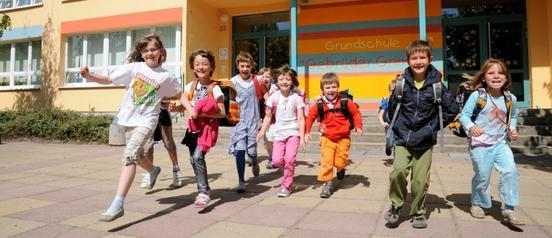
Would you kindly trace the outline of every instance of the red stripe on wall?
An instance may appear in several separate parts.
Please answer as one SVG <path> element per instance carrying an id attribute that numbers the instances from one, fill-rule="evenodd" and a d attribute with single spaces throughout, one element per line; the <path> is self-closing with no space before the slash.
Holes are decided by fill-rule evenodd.
<path id="1" fill-rule="evenodd" d="M 168 24 L 181 23 L 182 19 L 182 8 L 169 8 L 171 9 L 166 9 L 118 15 L 70 21 L 61 22 L 61 34 L 67 34 L 89 32 L 110 30 L 113 29 L 124 29 L 147 26 Z"/>
<path id="2" fill-rule="evenodd" d="M 416 25 L 414 26 L 406 26 L 394 27 L 378 28 L 360 29 L 350 30 L 328 31 L 323 32 L 301 33 L 298 34 L 298 39 L 301 40 L 324 39 L 325 38 L 338 38 L 358 36 L 378 36 L 394 34 L 405 34 L 418 33 L 420 28 Z M 440 32 L 443 30 L 440 24 L 427 25 L 427 32 Z"/>

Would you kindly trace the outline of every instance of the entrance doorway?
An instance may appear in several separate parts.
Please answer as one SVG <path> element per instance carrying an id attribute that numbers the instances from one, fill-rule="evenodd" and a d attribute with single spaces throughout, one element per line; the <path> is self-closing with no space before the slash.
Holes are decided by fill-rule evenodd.
<path id="1" fill-rule="evenodd" d="M 274 13 L 251 15 L 234 17 L 233 22 L 233 59 L 241 51 L 245 51 L 250 52 L 257 63 L 257 69 L 264 67 L 278 68 L 283 64 L 289 64 L 290 23 L 289 22 L 289 12 Z M 237 73 L 235 62 L 233 61 L 233 76 Z"/>
<path id="2" fill-rule="evenodd" d="M 471 75 L 478 71 L 486 59 L 490 57 L 504 60 L 509 69 L 513 80 L 512 91 L 518 99 L 518 107 L 526 108 L 530 106 L 528 70 L 526 29 L 525 10 L 525 1 L 517 0 L 487 1 L 483 4 L 479 1 L 449 1 L 443 0 L 442 5 L 444 44 L 444 59 L 445 78 L 450 89 L 455 91 L 458 85 L 463 81 L 462 74 L 467 73 Z"/>

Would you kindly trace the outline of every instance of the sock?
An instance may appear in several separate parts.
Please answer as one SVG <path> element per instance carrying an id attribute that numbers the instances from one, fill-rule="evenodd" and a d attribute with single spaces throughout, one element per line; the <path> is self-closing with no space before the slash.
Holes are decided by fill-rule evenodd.
<path id="1" fill-rule="evenodd" d="M 241 182 L 245 182 L 244 176 L 245 168 L 245 151 L 243 150 L 238 150 L 235 155 L 236 159 L 236 163 L 239 180 Z"/>
<path id="2" fill-rule="evenodd" d="M 177 172 L 180 171 L 179 165 L 174 165 L 173 168 L 173 172 Z"/>
<path id="3" fill-rule="evenodd" d="M 124 197 L 117 195 L 112 202 L 109 208 L 107 209 L 106 214 L 110 216 L 112 216 L 119 212 L 122 208 L 124 203 Z"/>

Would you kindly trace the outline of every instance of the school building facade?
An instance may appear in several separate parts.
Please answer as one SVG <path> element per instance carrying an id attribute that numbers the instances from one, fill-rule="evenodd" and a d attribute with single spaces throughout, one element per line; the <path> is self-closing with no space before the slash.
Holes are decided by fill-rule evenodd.
<path id="1" fill-rule="evenodd" d="M 12 29 L 5 32 L 0 41 L 0 110 L 12 109 L 23 110 L 41 107 L 47 103 L 77 111 L 113 112 L 118 110 L 124 89 L 119 86 L 96 84 L 80 77 L 77 71 L 81 65 L 88 65 L 93 73 L 108 74 L 123 64 L 136 39 L 149 32 L 159 32 L 167 49 L 167 61 L 162 65 L 185 83 L 195 78 L 189 69 L 188 57 L 191 52 L 200 48 L 213 51 L 217 59 L 213 79 L 229 79 L 235 72 L 234 55 L 241 50 L 249 51 L 254 55 L 259 67 L 277 67 L 285 63 L 292 65 L 299 72 L 301 88 L 306 89 L 311 98 L 320 94 L 319 78 L 326 72 L 338 72 L 342 88 L 351 88 L 357 102 L 367 108 L 375 108 L 382 97 L 388 94 L 388 82 L 405 69 L 405 48 L 413 39 L 429 39 L 433 47 L 433 64 L 443 72 L 445 81 L 452 90 L 461 82 L 461 73 L 475 73 L 487 57 L 501 58 L 508 64 L 513 77 L 513 90 L 522 108 L 552 108 L 552 2 L 545 0 L 329 0 L 168 0 L 158 1 L 136 0 L 0 0 L 0 15 L 6 14 L 11 17 Z"/>

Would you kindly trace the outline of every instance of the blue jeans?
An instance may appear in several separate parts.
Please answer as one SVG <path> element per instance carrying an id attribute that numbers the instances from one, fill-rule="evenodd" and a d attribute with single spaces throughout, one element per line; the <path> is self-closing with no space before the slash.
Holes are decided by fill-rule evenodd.
<path id="1" fill-rule="evenodd" d="M 490 180 L 493 166 L 500 174 L 499 183 L 499 192 L 502 202 L 506 205 L 513 207 L 517 207 L 519 204 L 519 175 L 514 161 L 513 154 L 508 144 L 505 141 L 491 146 L 486 146 L 470 147 L 470 154 L 475 175 L 472 180 L 472 194 L 471 199 L 472 204 L 485 208 L 489 208 L 493 205 L 491 203 Z"/>

